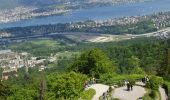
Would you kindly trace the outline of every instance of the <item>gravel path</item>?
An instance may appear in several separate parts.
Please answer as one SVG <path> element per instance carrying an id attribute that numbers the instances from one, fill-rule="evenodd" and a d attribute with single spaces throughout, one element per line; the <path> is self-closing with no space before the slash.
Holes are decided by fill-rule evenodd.
<path id="1" fill-rule="evenodd" d="M 159 91 L 161 95 L 161 100 L 167 100 L 168 99 L 164 89 L 160 86 L 159 89 Z"/>
<path id="2" fill-rule="evenodd" d="M 124 87 L 116 88 L 114 91 L 113 96 L 114 98 L 118 98 L 122 100 L 137 100 L 138 98 L 143 97 L 146 92 L 144 88 L 139 86 L 133 86 L 133 91 L 127 91 L 127 87 L 125 85 Z"/>
<path id="3" fill-rule="evenodd" d="M 107 91 L 109 88 L 109 86 L 101 84 L 94 84 L 89 87 L 87 88 L 91 88 L 95 90 L 96 92 L 96 93 L 93 98 L 92 100 L 99 100 L 99 97 L 103 95 L 103 93 Z"/>

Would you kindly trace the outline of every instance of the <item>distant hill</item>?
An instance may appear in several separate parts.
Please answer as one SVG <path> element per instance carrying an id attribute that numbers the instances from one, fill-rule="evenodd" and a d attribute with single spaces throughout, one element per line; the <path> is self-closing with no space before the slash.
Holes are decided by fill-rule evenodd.
<path id="1" fill-rule="evenodd" d="M 32 6 L 41 7 L 49 5 L 60 4 L 58 5 L 65 4 L 70 4 L 70 5 L 74 4 L 78 5 L 82 5 L 86 3 L 86 4 L 90 3 L 89 4 L 93 3 L 91 4 L 100 4 L 111 3 L 109 4 L 114 3 L 112 4 L 117 3 L 115 4 L 120 3 L 130 2 L 134 2 L 147 1 L 145 0 L 0 0 L 1 4 L 0 2 L 0 10 L 5 9 L 13 8 L 17 6 Z"/>

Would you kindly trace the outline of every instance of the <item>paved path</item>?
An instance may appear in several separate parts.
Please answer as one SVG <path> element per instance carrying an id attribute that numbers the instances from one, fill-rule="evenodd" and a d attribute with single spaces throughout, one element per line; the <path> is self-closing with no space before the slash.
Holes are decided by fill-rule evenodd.
<path id="1" fill-rule="evenodd" d="M 143 88 L 146 84 L 142 82 L 137 82 L 134 84 L 141 86 L 143 86 Z"/>
<path id="2" fill-rule="evenodd" d="M 133 91 L 127 91 L 127 87 L 125 85 L 124 87 L 116 88 L 114 91 L 113 96 L 114 98 L 118 98 L 122 100 L 136 100 L 141 97 L 143 97 L 146 92 L 144 88 L 140 86 L 133 86 Z"/>
<path id="3" fill-rule="evenodd" d="M 159 89 L 159 91 L 161 95 L 161 100 L 167 100 L 168 99 L 164 89 L 160 86 Z"/>
<path id="4" fill-rule="evenodd" d="M 103 93 L 107 91 L 109 88 L 109 86 L 101 84 L 94 84 L 89 87 L 87 88 L 91 88 L 95 90 L 96 92 L 96 93 L 93 98 L 92 100 L 99 100 L 99 97 L 103 95 Z"/>
<path id="5" fill-rule="evenodd" d="M 140 86 L 135 86 L 133 87 L 133 91 L 127 91 L 127 87 L 125 85 L 124 87 L 116 88 L 114 91 L 113 96 L 114 98 L 118 98 L 122 100 L 136 100 L 141 97 L 143 97 L 146 92 L 144 88 Z M 107 91 L 109 88 L 109 86 L 101 84 L 94 84 L 87 88 L 87 89 L 91 88 L 95 90 L 96 92 L 96 93 L 93 98 L 92 100 L 99 100 L 99 97 L 103 95 L 103 93 Z M 164 89 L 161 87 L 159 87 L 159 91 L 161 95 L 161 100 L 167 100 L 167 96 Z M 142 82 L 137 83 L 140 85 L 142 85 L 144 85 L 140 83 Z"/>

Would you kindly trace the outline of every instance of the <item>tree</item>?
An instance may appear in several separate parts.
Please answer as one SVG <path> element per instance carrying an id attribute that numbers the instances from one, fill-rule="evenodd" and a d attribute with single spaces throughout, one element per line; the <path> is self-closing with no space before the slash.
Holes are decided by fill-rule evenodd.
<path id="1" fill-rule="evenodd" d="M 17 87 L 15 90 L 15 93 L 7 98 L 7 100 L 38 100 L 38 94 L 36 90 L 32 89 L 29 89 L 32 87 L 28 88 L 21 88 Z"/>
<path id="2" fill-rule="evenodd" d="M 1 82 L 0 83 L 0 99 L 2 100 L 6 100 L 8 96 L 10 96 L 12 93 L 11 88 L 10 90 L 9 86 L 5 85 Z"/>
<path id="3" fill-rule="evenodd" d="M 78 73 L 72 72 L 68 72 L 70 73 L 60 73 L 62 74 L 54 73 L 49 75 L 48 78 L 48 89 L 47 93 L 46 98 L 50 97 L 51 98 L 60 99 L 60 100 L 63 99 L 67 100 L 72 99 L 72 100 L 76 98 L 80 98 L 79 97 L 81 93 L 82 91 L 83 93 L 84 87 L 84 83 L 87 79 L 86 75 L 85 75 Z"/>
<path id="4" fill-rule="evenodd" d="M 134 56 L 132 56 L 129 60 L 129 68 L 128 69 L 129 73 L 134 74 L 144 74 L 144 72 L 140 66 L 140 59 Z"/>
<path id="5" fill-rule="evenodd" d="M 116 68 L 113 64 L 113 63 L 106 55 L 102 50 L 98 49 L 93 49 L 91 50 L 86 52 L 82 54 L 81 55 L 71 66 L 70 68 L 69 66 L 69 70 L 73 70 L 74 71 L 79 72 L 92 76 L 99 78 L 100 75 L 106 73 L 114 73 L 116 72 Z"/>

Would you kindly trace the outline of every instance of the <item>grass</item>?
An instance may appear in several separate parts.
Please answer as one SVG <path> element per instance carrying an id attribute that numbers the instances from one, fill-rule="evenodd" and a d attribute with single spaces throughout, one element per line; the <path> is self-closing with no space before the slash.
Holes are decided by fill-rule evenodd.
<path id="1" fill-rule="evenodd" d="M 59 71 L 60 72 L 66 70 L 66 68 L 70 66 L 70 65 L 74 59 L 74 57 L 79 55 L 81 53 L 77 52 L 59 52 L 56 54 L 57 60 L 56 61 L 48 65 L 48 68 L 51 68 L 53 72 L 54 71 Z"/>
<path id="2" fill-rule="evenodd" d="M 37 47 L 42 47 L 46 48 L 44 47 L 49 48 L 53 48 L 60 47 L 60 45 L 57 41 L 45 39 L 41 40 L 35 40 L 22 43 L 10 45 L 10 48 L 13 49 L 17 49 L 21 47 L 24 49 L 25 48 L 30 49 L 39 48 Z"/>
<path id="3" fill-rule="evenodd" d="M 67 58 L 65 59 L 70 58 L 80 55 L 80 52 L 71 52 L 65 51 L 63 52 L 58 52 L 57 55 L 58 58 Z"/>
<path id="4" fill-rule="evenodd" d="M 45 45 L 43 46 L 49 47 L 53 47 L 61 45 L 56 41 L 52 40 L 35 40 L 30 42 L 33 43 L 31 44 L 38 46 Z"/>
<path id="5" fill-rule="evenodd" d="M 40 40 L 35 40 L 22 43 L 17 44 L 13 44 L 9 46 L 10 49 L 18 52 L 27 52 L 33 54 L 35 56 L 50 56 L 50 54 L 53 54 L 57 52 L 58 51 L 63 50 L 61 49 L 65 47 L 65 45 L 62 45 L 58 42 L 54 40 L 48 39 L 42 39 Z"/>

